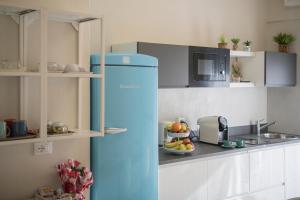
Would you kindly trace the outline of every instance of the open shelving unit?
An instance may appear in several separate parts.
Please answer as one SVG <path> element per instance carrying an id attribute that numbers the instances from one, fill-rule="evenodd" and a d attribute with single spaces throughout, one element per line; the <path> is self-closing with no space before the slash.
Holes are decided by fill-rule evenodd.
<path id="1" fill-rule="evenodd" d="M 243 58 L 250 59 L 256 56 L 255 52 L 245 51 L 230 50 L 230 58 L 233 59 L 241 59 L 239 58 L 245 59 Z M 255 87 L 255 83 L 251 82 L 230 82 L 229 88 L 248 88 Z"/>
<path id="2" fill-rule="evenodd" d="M 232 50 L 230 52 L 230 57 L 235 58 L 251 57 L 254 57 L 255 56 L 255 52 L 246 51 L 242 51 Z"/>
<path id="3" fill-rule="evenodd" d="M 70 12 L 40 8 L 21 8 L 8 4 L 0 3 L 0 14 L 9 16 L 19 25 L 19 60 L 20 66 L 18 70 L 10 71 L 0 71 L 0 77 L 17 77 L 19 80 L 19 116 L 16 118 L 26 120 L 32 111 L 28 110 L 27 105 L 36 102 L 28 100 L 28 91 L 31 90 L 29 82 L 33 79 L 37 79 L 39 84 L 37 88 L 36 95 L 38 95 L 39 103 L 36 114 L 40 121 L 34 123 L 39 125 L 39 133 L 35 138 L 10 140 L 4 141 L 0 141 L 0 146 L 7 145 L 52 141 L 96 137 L 104 136 L 104 83 L 105 74 L 104 65 L 105 61 L 104 30 L 104 21 L 103 16 L 87 13 Z M 74 29 L 78 33 L 77 44 L 77 64 L 80 66 L 88 66 L 85 58 L 90 55 L 90 52 L 85 52 L 83 46 L 91 41 L 86 41 L 85 35 L 92 25 L 99 26 L 100 30 L 99 40 L 100 54 L 102 55 L 100 61 L 100 74 L 86 73 L 58 73 L 48 72 L 47 66 L 48 64 L 48 31 L 49 21 L 66 23 L 70 23 Z M 62 135 L 48 135 L 47 130 L 49 93 L 48 95 L 49 80 L 54 78 L 65 79 L 74 79 L 77 87 L 77 99 L 74 99 L 77 105 L 77 127 L 69 127 L 74 134 Z M 93 131 L 83 128 L 82 120 L 83 110 L 82 106 L 83 102 L 83 92 L 86 81 L 92 78 L 100 79 L 100 131 Z M 27 58 L 30 53 L 30 45 L 27 40 L 29 33 L 30 25 L 37 22 L 39 33 L 39 54 L 34 61 L 34 63 Z M 37 68 L 24 66 L 34 66 L 37 62 L 39 66 Z"/>

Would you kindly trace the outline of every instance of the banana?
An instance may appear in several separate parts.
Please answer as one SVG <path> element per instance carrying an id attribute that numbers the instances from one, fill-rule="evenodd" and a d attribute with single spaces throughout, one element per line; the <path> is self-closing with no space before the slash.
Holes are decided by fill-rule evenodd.
<path id="1" fill-rule="evenodd" d="M 177 146 L 177 142 L 171 142 L 169 143 L 165 143 L 165 147 L 168 148 L 173 148 Z"/>

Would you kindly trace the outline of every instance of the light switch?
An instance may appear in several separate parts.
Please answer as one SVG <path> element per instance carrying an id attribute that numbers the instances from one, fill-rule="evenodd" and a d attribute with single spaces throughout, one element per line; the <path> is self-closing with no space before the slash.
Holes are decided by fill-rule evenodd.
<path id="1" fill-rule="evenodd" d="M 53 143 L 51 142 L 44 142 L 40 143 L 34 143 L 34 155 L 41 155 L 52 154 L 53 147 Z"/>

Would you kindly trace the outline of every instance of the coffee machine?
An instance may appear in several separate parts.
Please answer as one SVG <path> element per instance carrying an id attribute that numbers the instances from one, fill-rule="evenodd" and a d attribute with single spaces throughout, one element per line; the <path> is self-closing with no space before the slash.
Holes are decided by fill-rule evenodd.
<path id="1" fill-rule="evenodd" d="M 225 140 L 229 140 L 227 119 L 225 117 L 221 116 L 208 116 L 206 117 L 198 118 L 197 123 L 199 126 L 199 138 L 201 142 L 203 142 L 213 144 L 222 144 L 224 139 Z"/>

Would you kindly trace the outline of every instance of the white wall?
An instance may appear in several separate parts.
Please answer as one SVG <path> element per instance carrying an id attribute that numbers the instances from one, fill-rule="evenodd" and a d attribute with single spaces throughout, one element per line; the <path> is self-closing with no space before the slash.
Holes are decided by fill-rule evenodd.
<path id="1" fill-rule="evenodd" d="M 298 54 L 298 58 L 297 63 L 298 63 L 297 74 L 298 83 L 296 87 L 286 88 L 268 88 L 268 117 L 270 121 L 276 120 L 278 123 L 271 130 L 283 132 L 300 134 L 299 118 L 300 114 L 300 109 L 299 105 L 300 99 L 300 83 L 299 85 L 300 75 L 299 67 L 300 61 L 300 6 L 291 8 L 285 7 L 284 8 L 283 1 L 279 0 L 268 0 L 270 7 L 268 7 L 268 20 L 266 36 L 267 46 L 268 50 L 277 50 L 277 46 L 272 40 L 272 36 L 279 32 L 289 32 L 293 34 L 296 38 L 296 42 L 291 45 L 291 52 L 295 52 Z"/>
<path id="2" fill-rule="evenodd" d="M 206 46 L 216 46 L 219 36 L 223 34 L 228 37 L 240 37 L 242 41 L 251 40 L 254 42 L 254 50 L 264 50 L 265 14 L 265 0 L 190 0 L 186 1 L 178 0 L 128 0 L 124 1 L 110 0 L 92 0 L 91 5 L 92 9 L 103 13 L 105 17 L 106 27 L 106 38 L 107 50 L 111 44 L 137 41 L 160 42 L 174 44 L 188 44 Z M 249 124 L 251 120 L 266 118 L 267 100 L 266 89 L 262 88 L 226 89 L 218 89 L 198 88 L 196 89 L 163 89 L 159 90 L 159 120 L 171 120 L 179 116 L 185 117 L 195 126 L 197 118 L 202 116 L 219 114 L 228 117 L 231 126 Z"/>

